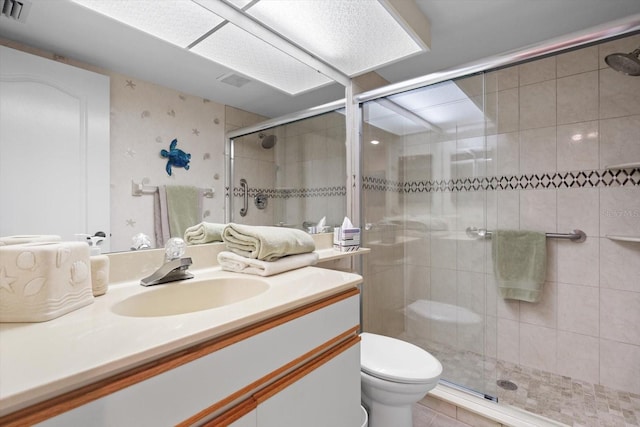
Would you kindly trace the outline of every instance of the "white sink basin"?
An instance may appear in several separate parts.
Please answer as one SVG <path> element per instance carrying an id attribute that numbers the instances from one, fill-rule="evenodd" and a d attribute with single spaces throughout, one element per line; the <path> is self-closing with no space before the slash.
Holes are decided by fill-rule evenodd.
<path id="1" fill-rule="evenodd" d="M 145 317 L 168 316 L 207 310 L 232 304 L 251 298 L 267 291 L 270 287 L 265 281 L 255 278 L 226 277 L 197 281 L 186 281 L 169 283 L 155 286 L 142 293 L 127 298 L 113 305 L 111 310 L 116 314 L 133 317 Z"/>

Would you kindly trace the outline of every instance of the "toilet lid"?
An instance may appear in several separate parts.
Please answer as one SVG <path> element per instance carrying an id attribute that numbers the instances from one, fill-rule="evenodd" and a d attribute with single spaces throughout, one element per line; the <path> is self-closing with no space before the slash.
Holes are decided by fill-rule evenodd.
<path id="1" fill-rule="evenodd" d="M 421 383 L 430 382 L 438 379 L 442 372 L 442 364 L 428 352 L 410 343 L 393 338 L 369 333 L 361 333 L 361 369 L 366 373 L 375 377 L 391 381 L 403 383 Z"/>

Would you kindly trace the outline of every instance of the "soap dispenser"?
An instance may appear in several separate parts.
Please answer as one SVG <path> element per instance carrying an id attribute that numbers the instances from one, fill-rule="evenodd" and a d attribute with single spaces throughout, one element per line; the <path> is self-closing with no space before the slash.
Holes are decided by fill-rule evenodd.
<path id="1" fill-rule="evenodd" d="M 76 235 L 79 239 L 86 240 L 90 247 L 91 280 L 93 295 L 98 296 L 105 294 L 107 291 L 109 280 L 110 261 L 108 256 L 101 253 L 101 243 L 105 238 L 104 233 L 99 232 L 92 236 L 85 234 Z"/>

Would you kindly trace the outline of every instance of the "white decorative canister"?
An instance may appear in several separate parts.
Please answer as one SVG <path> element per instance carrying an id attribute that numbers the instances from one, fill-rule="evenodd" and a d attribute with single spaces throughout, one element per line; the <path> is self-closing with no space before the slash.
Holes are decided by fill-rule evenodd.
<path id="1" fill-rule="evenodd" d="M 92 303 L 94 299 L 92 290 L 89 246 L 83 242 L 54 242 L 52 243 L 35 243 L 0 246 L 0 322 L 38 322 L 50 320 Z"/>

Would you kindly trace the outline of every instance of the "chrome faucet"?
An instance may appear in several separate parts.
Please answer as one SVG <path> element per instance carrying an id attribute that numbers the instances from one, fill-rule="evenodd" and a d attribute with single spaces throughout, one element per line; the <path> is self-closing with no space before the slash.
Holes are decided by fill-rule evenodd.
<path id="1" fill-rule="evenodd" d="M 195 276 L 186 270 L 192 265 L 192 259 L 189 257 L 183 257 L 185 250 L 185 244 L 183 240 L 178 238 L 171 238 L 167 243 L 165 247 L 165 261 L 163 265 L 151 275 L 142 279 L 140 283 L 143 286 L 151 286 L 176 281 L 190 279 Z"/>

